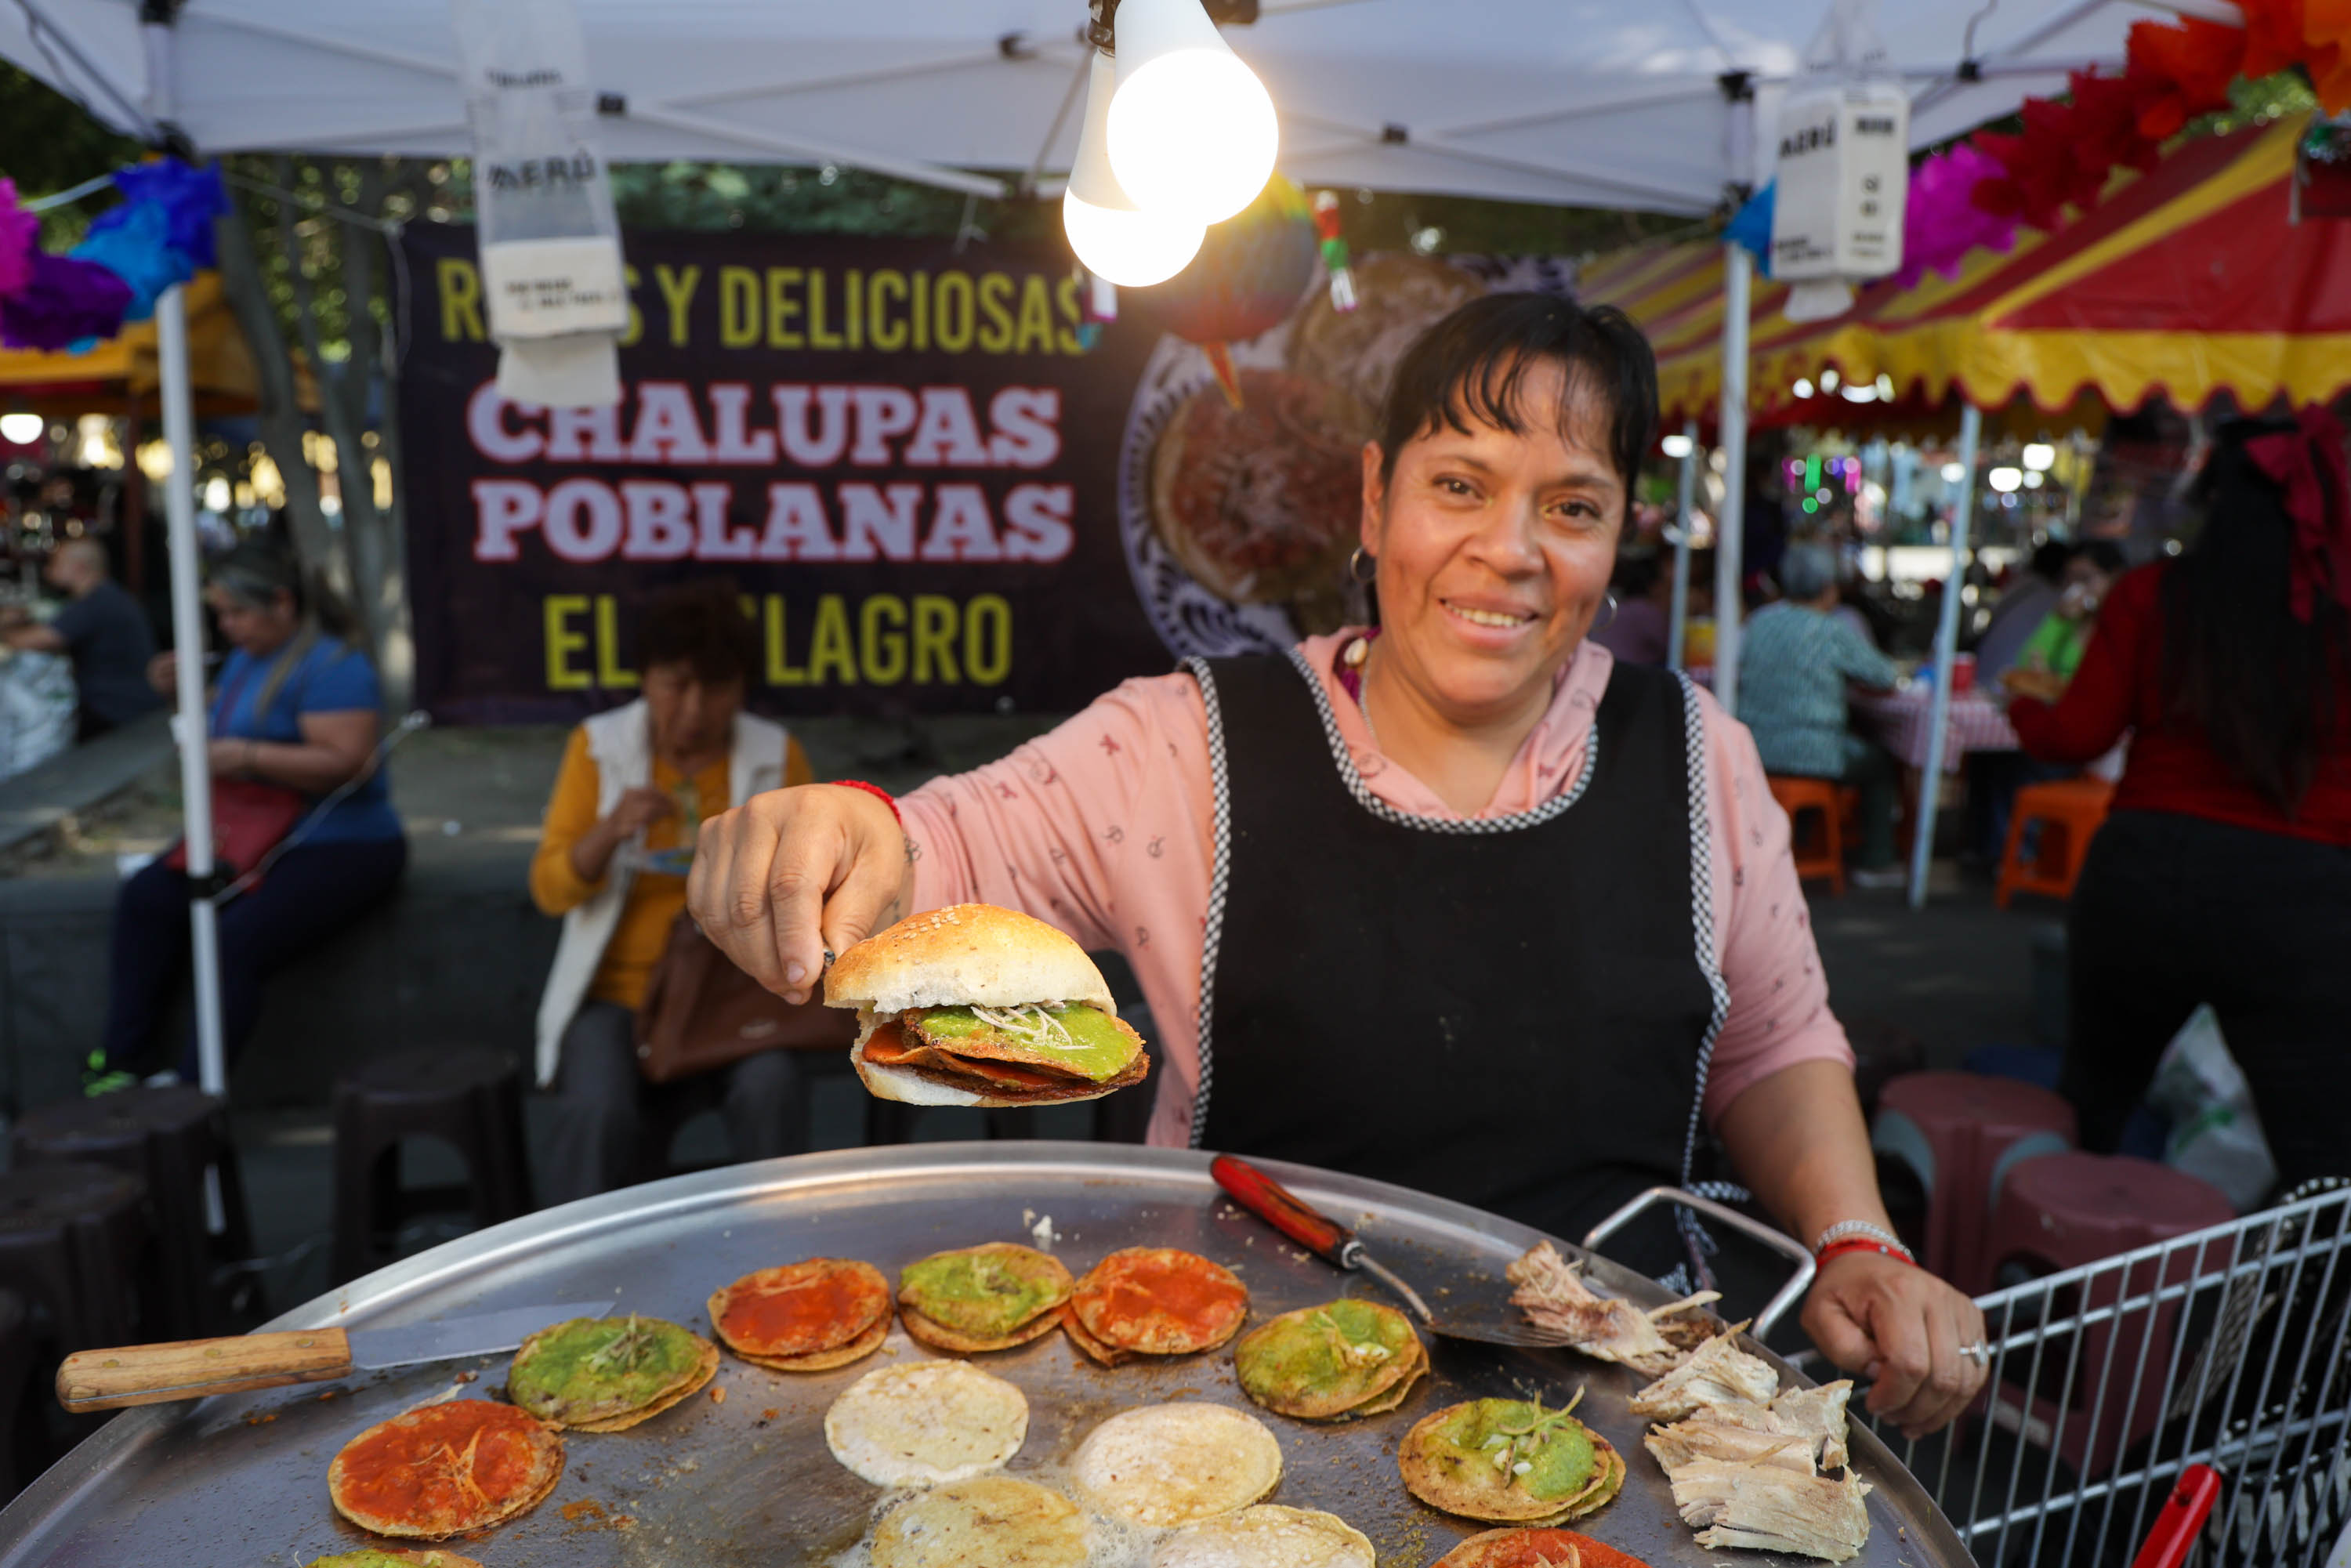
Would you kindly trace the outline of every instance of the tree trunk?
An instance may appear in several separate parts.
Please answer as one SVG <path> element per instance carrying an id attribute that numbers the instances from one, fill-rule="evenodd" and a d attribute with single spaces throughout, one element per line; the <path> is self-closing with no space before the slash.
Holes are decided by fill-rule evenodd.
<path id="1" fill-rule="evenodd" d="M 302 438 L 307 423 L 299 401 L 295 368 L 253 248 L 250 198 L 236 197 L 235 211 L 215 224 L 217 256 L 225 292 L 255 360 L 260 382 L 259 430 L 263 444 L 280 475 L 285 489 L 287 516 L 297 552 L 302 560 L 333 584 L 349 583 L 349 572 L 339 540 L 322 511 L 318 478 L 305 454 Z M 174 476 L 173 483 L 191 483 L 191 476 Z M 280 201 L 280 218 L 286 218 L 286 204 Z"/>
<path id="2" fill-rule="evenodd" d="M 381 583 L 378 558 L 381 543 L 368 452 L 361 436 L 365 429 L 369 369 L 374 356 L 361 356 L 361 328 L 372 329 L 369 293 L 349 275 L 344 278 L 350 353 L 340 367 L 329 364 L 315 309 L 315 289 L 302 254 L 301 241 L 289 204 L 281 199 L 280 234 L 295 304 L 295 321 L 319 391 L 322 422 L 336 452 L 340 522 L 347 576 L 334 587 L 358 612 L 371 657 L 381 658 L 377 609 L 370 596 Z M 277 181 L 282 190 L 295 190 L 295 172 L 288 159 L 277 160 Z M 331 180 L 323 181 L 330 204 L 339 194 Z"/>
<path id="3" fill-rule="evenodd" d="M 339 367 L 328 361 L 315 309 L 315 291 L 292 228 L 284 234 L 303 347 L 320 380 L 323 423 L 336 450 L 341 530 L 350 557 L 352 601 L 371 653 L 381 671 L 385 640 L 385 523 L 375 499 L 371 452 L 364 439 L 379 354 L 373 303 L 372 230 L 330 214 L 338 236 L 347 319 L 348 355 Z M 362 172 L 356 211 L 371 215 L 381 202 L 383 183 L 380 168 Z M 330 203 L 340 196 L 337 181 L 323 181 Z"/>

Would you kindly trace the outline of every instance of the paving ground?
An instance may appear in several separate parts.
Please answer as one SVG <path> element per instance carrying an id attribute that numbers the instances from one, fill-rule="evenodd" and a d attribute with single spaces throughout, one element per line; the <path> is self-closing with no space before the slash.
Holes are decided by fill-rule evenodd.
<path id="1" fill-rule="evenodd" d="M 2052 918 L 2048 910 L 1994 911 L 1986 887 L 1963 881 L 1946 864 L 1928 908 L 1914 915 L 1896 893 L 1859 892 L 1815 901 L 1815 923 L 1836 1009 L 1861 1034 L 1909 1036 L 1935 1065 L 1952 1065 L 1977 1045 L 2034 1040 L 2033 934 Z M 534 839 L 564 737 L 559 727 L 428 730 L 407 740 L 392 763 L 395 800 L 410 827 L 416 862 L 490 854 L 507 859 Z M 329 1256 L 331 1134 L 324 1110 L 240 1113 L 236 1128 L 268 1299 L 280 1309 L 329 1287 Z M 901 790 L 940 770 L 967 767 L 992 757 L 1050 721 L 987 718 L 948 722 L 808 721 L 796 726 L 820 776 L 860 776 Z M 112 877 L 118 855 L 152 853 L 176 831 L 177 782 L 165 762 L 137 785 L 39 845 L 0 861 L 0 876 Z M 820 1081 L 814 1092 L 812 1140 L 816 1148 L 847 1147 L 862 1141 L 863 1096 L 846 1077 Z M 693 1163 L 722 1160 L 725 1146 L 714 1114 L 682 1128 L 674 1155 Z M 982 1135 L 977 1113 L 935 1112 L 925 1116 L 917 1134 L 924 1140 Z M 408 1181 L 425 1186 L 454 1182 L 458 1176 L 427 1145 L 408 1150 Z M 413 1249 L 447 1239 L 462 1220 L 420 1220 L 404 1239 Z M 1045 1116 L 1047 1136 L 1083 1136 L 1083 1113 L 1071 1107 Z M 532 1103 L 533 1146 L 545 1148 L 545 1106 Z"/>

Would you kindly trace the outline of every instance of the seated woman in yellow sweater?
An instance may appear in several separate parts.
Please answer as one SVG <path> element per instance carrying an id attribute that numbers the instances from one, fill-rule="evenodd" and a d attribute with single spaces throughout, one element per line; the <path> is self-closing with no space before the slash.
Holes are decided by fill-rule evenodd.
<path id="1" fill-rule="evenodd" d="M 643 627 L 643 697 L 587 720 L 571 732 L 531 870 L 531 892 L 538 908 L 566 923 L 538 1014 L 538 1077 L 558 1103 L 550 1202 L 567 1201 L 661 1175 L 667 1150 L 651 1145 L 695 1112 L 715 1103 L 722 1111 L 733 1155 L 741 1161 L 799 1152 L 807 1145 L 807 1113 L 800 1068 L 790 1050 L 766 1051 L 705 1076 L 653 1086 L 640 1078 L 634 1045 L 635 1014 L 685 900 L 686 873 L 700 822 L 763 790 L 813 781 L 805 755 L 782 727 L 741 711 L 746 685 L 757 664 L 753 634 L 731 589 L 685 586 L 657 595 Z"/>

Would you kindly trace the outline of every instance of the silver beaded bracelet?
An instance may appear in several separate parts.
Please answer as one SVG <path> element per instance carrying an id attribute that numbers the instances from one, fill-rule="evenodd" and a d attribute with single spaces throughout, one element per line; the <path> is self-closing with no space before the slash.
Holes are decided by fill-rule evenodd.
<path id="1" fill-rule="evenodd" d="M 1907 1246 L 1892 1231 L 1870 1222 L 1860 1220 L 1845 1220 L 1834 1224 L 1823 1232 L 1811 1249 L 1816 1256 L 1834 1242 L 1853 1237 L 1865 1238 L 1897 1249 L 1908 1255 Z"/>

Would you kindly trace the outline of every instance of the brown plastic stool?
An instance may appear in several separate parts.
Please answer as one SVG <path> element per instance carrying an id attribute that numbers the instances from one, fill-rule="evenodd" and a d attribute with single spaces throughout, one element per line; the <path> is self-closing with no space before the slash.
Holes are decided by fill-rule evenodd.
<path id="1" fill-rule="evenodd" d="M 1911 1167 L 1928 1198 L 1922 1262 L 1928 1270 L 1973 1295 L 1991 1288 L 1991 1269 L 1984 1257 L 1983 1241 L 1998 1176 L 2017 1160 L 2072 1148 L 2077 1128 L 2072 1105 L 2053 1092 L 2022 1082 L 1962 1072 L 1931 1071 L 1902 1074 L 1886 1082 L 1871 1134 L 1872 1148 Z"/>
<path id="2" fill-rule="evenodd" d="M 402 1138 L 431 1136 L 454 1147 L 468 1171 L 462 1203 L 483 1227 L 518 1217 L 533 1208 L 522 1110 L 522 1079 L 517 1061 L 506 1053 L 485 1049 L 444 1047 L 411 1050 L 381 1058 L 339 1078 L 334 1090 L 335 1165 L 335 1272 L 344 1281 L 393 1260 L 395 1234 L 408 1214 L 426 1207 L 426 1195 L 403 1191 L 398 1181 L 398 1146 Z"/>
<path id="3" fill-rule="evenodd" d="M 196 1338 L 225 1330 L 223 1304 L 211 1285 L 216 1250 L 209 1230 L 205 1189 L 207 1167 L 216 1166 L 226 1228 L 218 1251 L 232 1260 L 243 1260 L 252 1251 L 234 1145 L 227 1132 L 224 1103 L 193 1086 L 138 1087 L 90 1099 L 64 1102 L 30 1113 L 16 1124 L 13 1134 L 14 1162 L 20 1169 L 78 1161 L 104 1166 L 141 1178 L 145 1187 L 155 1248 L 156 1278 L 147 1295 L 156 1333 L 168 1338 Z"/>
<path id="4" fill-rule="evenodd" d="M 47 1438 L 47 1389 L 35 1386 L 30 1377 L 35 1351 L 33 1317 L 24 1298 L 13 1291 L 0 1290 L 0 1500 L 13 1497 L 44 1468 L 50 1449 Z"/>
<path id="5" fill-rule="evenodd" d="M 59 1353 L 135 1343 L 137 1335 L 136 1280 L 146 1232 L 144 1184 L 137 1177 L 93 1164 L 59 1164 L 0 1175 L 0 1289 L 13 1290 L 48 1311 Z"/>
<path id="6" fill-rule="evenodd" d="M 2039 1275 L 2061 1272 L 2237 1219 L 2226 1196 L 2198 1177 L 2147 1160 L 2068 1151 L 2018 1162 L 1998 1186 L 1985 1252 L 1988 1271 L 2022 1262 Z M 2010 1355 L 1997 1396 L 2014 1414 L 2021 1402 L 2031 1425 L 2054 1432 L 2054 1448 L 2085 1479 L 2108 1469 L 2118 1456 L 2155 1429 L 2164 1416 L 2161 1391 L 2173 1360 L 2178 1301 L 2124 1311 L 2084 1328 L 2078 1344 L 2043 1357 L 2038 1386 L 2026 1388 L 2032 1358 Z M 2178 1251 L 2160 1270 L 2156 1259 L 2091 1274 L 2086 1291 L 2059 1289 L 2052 1308 L 2063 1317 L 2137 1301 L 2196 1277 L 2197 1249 Z"/>

